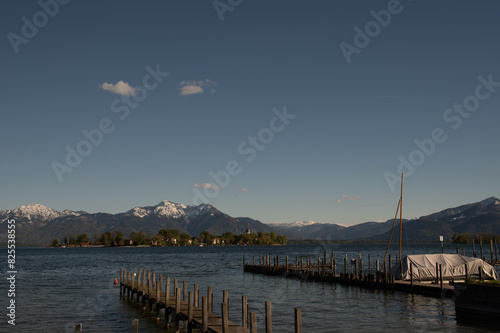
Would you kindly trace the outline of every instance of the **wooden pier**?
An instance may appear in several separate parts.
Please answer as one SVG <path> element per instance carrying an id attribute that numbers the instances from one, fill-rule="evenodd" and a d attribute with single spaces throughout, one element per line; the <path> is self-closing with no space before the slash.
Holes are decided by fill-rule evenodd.
<path id="1" fill-rule="evenodd" d="M 193 290 L 188 292 L 187 282 L 183 281 L 181 288 L 177 279 L 173 279 L 173 294 L 171 294 L 171 283 L 169 275 L 164 281 L 162 274 L 157 281 L 156 274 L 139 269 L 138 274 L 120 269 L 120 295 L 130 301 L 141 306 L 146 311 L 156 316 L 157 322 L 161 322 L 162 310 L 167 328 L 173 322 L 175 326 L 175 331 L 179 332 L 179 321 L 186 321 L 188 331 L 216 333 L 257 333 L 257 313 L 249 312 L 247 295 L 242 296 L 242 305 L 241 326 L 229 320 L 229 299 L 227 290 L 223 290 L 223 303 L 220 303 L 221 317 L 213 312 L 214 305 L 213 300 L 212 286 L 207 288 L 207 295 L 200 298 L 200 292 L 198 288 L 198 284 L 194 284 Z M 271 302 L 266 300 L 265 305 L 266 314 L 265 323 L 265 333 L 271 333 Z M 295 333 L 301 333 L 301 309 L 295 308 Z M 138 324 L 134 319 L 133 332 L 138 332 Z"/>
<path id="2" fill-rule="evenodd" d="M 368 270 L 364 271 L 362 259 L 347 260 L 347 255 L 343 258 L 344 264 L 344 268 L 343 272 L 337 272 L 337 266 L 333 254 L 330 260 L 327 259 L 327 254 L 325 250 L 323 258 L 318 257 L 316 262 L 309 256 L 295 257 L 295 264 L 290 263 L 288 257 L 285 257 L 285 263 L 280 263 L 280 256 L 262 256 L 258 258 L 259 264 L 255 264 L 255 256 L 250 264 L 245 263 L 245 256 L 243 259 L 244 271 L 254 273 L 279 276 L 304 280 L 316 281 L 361 287 L 364 288 L 386 290 L 396 290 L 429 296 L 450 298 L 454 296 L 454 286 L 444 281 L 442 274 L 435 280 L 426 282 L 414 281 L 406 281 L 396 280 L 394 276 L 388 274 L 388 270 L 383 265 L 383 270 L 379 270 L 379 264 L 376 260 L 376 267 L 372 271 L 371 262 L 368 263 Z M 348 270 L 348 263 L 351 263 L 351 269 Z"/>

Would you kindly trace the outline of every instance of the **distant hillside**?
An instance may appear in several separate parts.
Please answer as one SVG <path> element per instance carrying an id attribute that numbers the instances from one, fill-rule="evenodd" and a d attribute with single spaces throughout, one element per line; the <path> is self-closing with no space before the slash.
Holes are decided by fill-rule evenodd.
<path id="1" fill-rule="evenodd" d="M 403 238 L 412 241 L 437 241 L 441 235 L 449 241 L 455 233 L 468 233 L 472 235 L 481 233 L 500 234 L 500 200 L 495 197 L 491 197 L 482 201 L 442 210 L 436 213 L 421 217 L 415 220 L 403 220 Z M 290 223 L 276 223 L 270 224 L 279 234 L 286 235 L 289 239 L 334 240 L 357 240 L 376 241 L 389 239 L 393 223 L 393 219 L 382 223 L 376 222 L 367 222 L 347 227 L 336 224 L 318 223 L 311 221 Z M 399 240 L 399 232 L 395 232 L 392 240 Z"/>

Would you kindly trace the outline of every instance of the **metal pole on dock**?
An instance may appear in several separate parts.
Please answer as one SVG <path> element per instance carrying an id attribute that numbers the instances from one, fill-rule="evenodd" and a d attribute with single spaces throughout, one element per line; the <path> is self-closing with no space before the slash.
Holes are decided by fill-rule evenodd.
<path id="1" fill-rule="evenodd" d="M 139 331 L 139 320 L 137 319 L 133 319 L 132 324 L 132 332 L 134 333 L 138 333 Z"/>
<path id="2" fill-rule="evenodd" d="M 491 261 L 491 265 L 494 265 L 494 260 L 493 245 L 493 239 L 491 239 L 490 242 L 490 253 Z"/>
<path id="3" fill-rule="evenodd" d="M 498 259 L 498 253 L 497 244 L 497 240 L 495 237 L 495 260 L 497 263 Z"/>
<path id="4" fill-rule="evenodd" d="M 479 236 L 480 244 L 480 259 L 484 260 L 483 259 L 483 255 L 482 246 L 482 238 L 483 237 Z"/>

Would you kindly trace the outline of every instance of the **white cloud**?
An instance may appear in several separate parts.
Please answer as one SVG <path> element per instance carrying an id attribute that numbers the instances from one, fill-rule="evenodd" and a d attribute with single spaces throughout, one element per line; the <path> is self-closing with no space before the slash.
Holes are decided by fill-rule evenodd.
<path id="1" fill-rule="evenodd" d="M 116 94 L 128 96 L 133 95 L 135 95 L 136 92 L 134 88 L 130 86 L 127 82 L 122 81 L 118 81 L 116 84 L 108 83 L 107 82 L 103 83 L 100 87 L 104 90 L 106 90 L 112 92 Z"/>
<path id="2" fill-rule="evenodd" d="M 354 201 L 356 201 L 360 199 L 360 196 L 358 196 L 350 197 L 344 194 L 341 197 L 347 200 Z"/>
<path id="3" fill-rule="evenodd" d="M 342 202 L 339 198 L 337 201 L 338 205 L 339 204 Z"/>
<path id="4" fill-rule="evenodd" d="M 247 192 L 250 190 L 246 188 L 240 188 L 239 190 L 243 192 Z"/>
<path id="5" fill-rule="evenodd" d="M 195 183 L 194 186 L 198 188 L 202 188 L 215 189 L 220 189 L 220 187 L 215 185 L 213 185 L 209 183 L 203 183 L 199 184 Z"/>
<path id="6" fill-rule="evenodd" d="M 205 80 L 180 81 L 179 85 L 182 86 L 178 89 L 180 90 L 179 95 L 184 96 L 192 95 L 195 94 L 204 93 L 206 88 L 209 92 L 214 93 L 215 93 L 215 88 L 214 88 L 217 84 L 217 83 L 211 80 L 207 79 Z"/>
<path id="7" fill-rule="evenodd" d="M 192 95 L 194 94 L 203 93 L 204 91 L 202 87 L 194 85 L 188 85 L 180 88 L 180 93 L 178 93 L 182 96 Z"/>

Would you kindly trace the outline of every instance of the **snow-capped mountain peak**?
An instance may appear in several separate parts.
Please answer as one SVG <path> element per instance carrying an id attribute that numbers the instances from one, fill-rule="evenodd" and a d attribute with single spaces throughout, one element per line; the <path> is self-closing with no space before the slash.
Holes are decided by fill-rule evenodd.
<path id="1" fill-rule="evenodd" d="M 495 205 L 500 203 L 499 199 L 495 197 L 490 197 L 486 199 L 479 202 L 479 204 L 482 204 L 483 206 L 487 206 L 494 203 Z"/>
<path id="2" fill-rule="evenodd" d="M 62 216 L 75 215 L 77 216 L 81 214 L 80 212 L 75 212 L 67 209 L 62 212 L 55 210 L 40 204 L 30 204 L 26 205 L 23 205 L 12 210 L 2 211 L 0 214 L 3 218 L 7 217 L 12 218 L 21 218 L 25 219 L 29 221 L 43 221 L 48 222 L 54 219 Z"/>
<path id="3" fill-rule="evenodd" d="M 149 216 L 165 217 L 172 218 L 182 218 L 180 217 L 188 218 L 197 216 L 213 212 L 214 207 L 208 204 L 192 205 L 185 205 L 172 202 L 165 200 L 155 206 L 141 207 L 136 207 L 126 213 L 142 218 Z"/>

